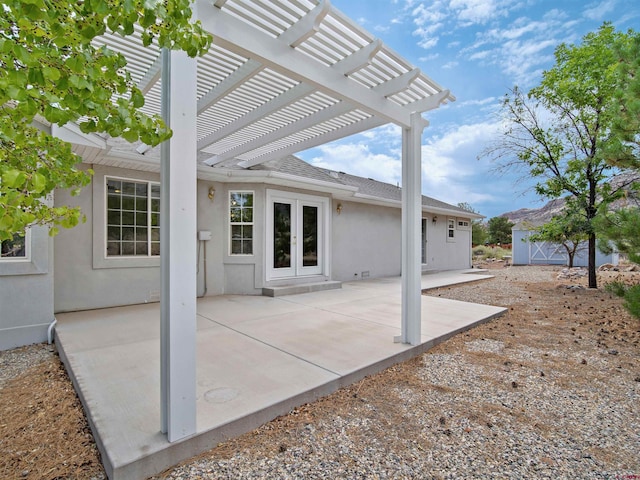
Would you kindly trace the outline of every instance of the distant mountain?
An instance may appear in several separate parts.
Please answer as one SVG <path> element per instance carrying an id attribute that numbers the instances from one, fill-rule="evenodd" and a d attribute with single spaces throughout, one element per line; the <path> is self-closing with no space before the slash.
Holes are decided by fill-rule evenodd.
<path id="1" fill-rule="evenodd" d="M 550 220 L 553 216 L 561 214 L 565 206 L 565 200 L 562 198 L 550 201 L 542 207 L 537 209 L 532 209 L 524 208 L 514 211 L 507 212 L 500 215 L 501 217 L 505 217 L 515 224 L 526 222 L 534 226 L 542 225 Z M 614 211 L 627 206 L 632 205 L 640 206 L 640 198 L 637 192 L 635 193 L 626 188 L 627 196 L 613 203 L 610 207 Z M 633 181 L 640 182 L 640 177 L 638 174 L 632 174 L 626 173 L 617 176 L 611 179 L 611 184 L 614 188 L 618 185 L 630 185 Z"/>

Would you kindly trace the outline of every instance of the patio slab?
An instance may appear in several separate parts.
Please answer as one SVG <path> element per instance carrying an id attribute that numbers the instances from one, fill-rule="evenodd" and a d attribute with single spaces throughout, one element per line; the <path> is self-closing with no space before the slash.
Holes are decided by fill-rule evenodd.
<path id="1" fill-rule="evenodd" d="M 208 449 L 225 440 L 255 428 L 295 407 L 331 393 L 341 387 L 423 352 L 454 334 L 504 313 L 506 309 L 422 296 L 422 344 L 417 346 L 394 343 L 393 337 L 400 334 L 400 278 L 368 280 L 344 283 L 342 289 L 271 298 L 254 296 L 223 296 L 198 300 L 197 367 L 197 434 L 170 444 L 160 432 L 160 387 L 159 304 L 138 305 L 57 315 L 56 344 L 83 404 L 109 477 L 113 479 L 142 479 Z M 491 276 L 447 273 L 423 275 L 423 288 L 477 280 Z"/>

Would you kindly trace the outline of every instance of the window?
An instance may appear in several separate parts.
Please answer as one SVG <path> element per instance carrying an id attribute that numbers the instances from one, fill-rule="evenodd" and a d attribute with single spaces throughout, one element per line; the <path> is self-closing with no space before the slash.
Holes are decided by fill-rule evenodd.
<path id="1" fill-rule="evenodd" d="M 160 185 L 153 182 L 106 178 L 107 204 L 106 227 L 107 232 L 106 251 L 107 257 L 137 256 L 160 256 Z"/>
<path id="2" fill-rule="evenodd" d="M 28 228 L 24 235 L 18 234 L 14 234 L 12 239 L 0 242 L 0 260 L 5 261 L 28 261 L 29 259 L 30 241 L 29 243 L 30 232 Z"/>
<path id="3" fill-rule="evenodd" d="M 455 241 L 455 236 L 456 220 L 454 219 L 448 219 L 447 228 L 447 241 L 451 242 Z"/>
<path id="4" fill-rule="evenodd" d="M 426 250 L 427 244 L 427 219 L 422 217 L 421 228 L 421 264 L 427 264 L 427 254 Z"/>
<path id="5" fill-rule="evenodd" d="M 249 191 L 231 191 L 229 199 L 230 237 L 230 255 L 253 255 L 253 207 L 254 193 Z"/>
<path id="6" fill-rule="evenodd" d="M 468 230 L 470 226 L 470 224 L 468 220 L 458 220 L 457 222 L 457 226 L 459 230 Z"/>

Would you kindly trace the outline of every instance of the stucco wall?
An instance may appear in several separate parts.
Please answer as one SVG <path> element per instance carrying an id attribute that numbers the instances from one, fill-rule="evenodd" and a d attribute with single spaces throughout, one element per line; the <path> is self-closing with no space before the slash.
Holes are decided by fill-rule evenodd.
<path id="1" fill-rule="evenodd" d="M 334 200 L 332 205 L 332 276 L 334 280 L 346 281 L 357 280 L 368 274 L 371 278 L 400 275 L 401 261 L 401 209 L 375 206 L 359 203 Z M 341 213 L 337 212 L 337 203 L 342 203 Z"/>
<path id="2" fill-rule="evenodd" d="M 426 212 L 423 217 L 427 219 L 427 263 L 423 267 L 423 271 L 433 271 L 466 269 L 471 267 L 471 231 L 470 227 L 464 228 L 458 226 L 458 220 L 464 220 L 470 223 L 469 219 L 450 217 L 440 214 L 434 215 Z M 454 231 L 454 238 L 448 238 L 448 218 L 455 220 L 456 227 Z M 436 221 L 433 220 L 435 216 Z"/>
<path id="3" fill-rule="evenodd" d="M 47 327 L 54 320 L 53 307 L 53 241 L 48 235 L 48 229 L 43 227 L 34 227 L 31 231 L 31 257 L 29 261 L 6 261 L 0 262 L 0 351 L 47 340 Z"/>

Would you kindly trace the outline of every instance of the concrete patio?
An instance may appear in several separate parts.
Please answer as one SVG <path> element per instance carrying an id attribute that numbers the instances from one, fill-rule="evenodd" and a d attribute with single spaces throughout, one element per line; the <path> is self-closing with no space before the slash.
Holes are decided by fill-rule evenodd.
<path id="1" fill-rule="evenodd" d="M 56 344 L 83 404 L 110 479 L 138 479 L 145 478 L 185 459 L 207 450 L 224 440 L 250 430 L 298 406 L 425 351 L 455 334 L 503 314 L 504 308 L 466 303 L 426 296 L 422 296 L 422 344 L 417 346 L 394 343 L 393 338 L 400 334 L 401 278 L 385 278 L 345 283 L 341 289 L 272 298 L 255 296 L 223 296 L 203 298 L 198 301 L 197 368 L 197 434 L 171 444 L 160 431 L 160 307 L 158 303 L 61 314 L 57 315 Z M 492 278 L 477 270 L 422 275 L 422 289 Z"/>

